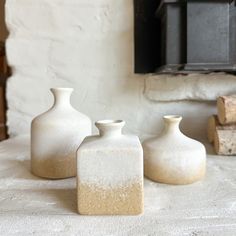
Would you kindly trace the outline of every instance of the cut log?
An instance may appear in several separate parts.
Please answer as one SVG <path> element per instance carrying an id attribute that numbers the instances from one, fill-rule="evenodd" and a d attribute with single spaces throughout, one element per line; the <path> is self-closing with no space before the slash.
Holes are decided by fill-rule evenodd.
<path id="1" fill-rule="evenodd" d="M 221 125 L 219 122 L 217 115 L 211 115 L 213 116 L 209 117 L 208 122 L 208 126 L 207 133 L 208 139 L 210 143 L 214 143 L 215 135 L 215 133 L 218 126 L 220 128 L 218 129 L 225 130 L 236 130 L 236 123 L 232 124 L 225 125 Z"/>
<path id="2" fill-rule="evenodd" d="M 214 146 L 215 150 L 218 155 L 236 155 L 236 129 L 232 130 L 228 130 L 220 128 L 222 127 L 217 127 L 216 129 L 214 142 Z"/>
<path id="3" fill-rule="evenodd" d="M 214 142 L 216 127 L 220 125 L 218 120 L 217 115 L 211 115 L 213 116 L 209 117 L 208 121 L 208 125 L 207 132 L 208 140 L 211 144 L 212 143 Z"/>
<path id="4" fill-rule="evenodd" d="M 218 115 L 218 119 L 221 124 L 229 124 L 236 123 L 236 95 L 231 95 L 233 96 L 220 96 L 217 100 Z"/>

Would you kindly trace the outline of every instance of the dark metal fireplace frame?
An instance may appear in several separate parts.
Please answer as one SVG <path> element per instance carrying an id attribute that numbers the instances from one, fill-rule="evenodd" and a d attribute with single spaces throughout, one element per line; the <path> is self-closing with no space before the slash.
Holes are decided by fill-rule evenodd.
<path id="1" fill-rule="evenodd" d="M 162 52 L 161 63 L 163 66 L 158 68 L 158 71 L 176 71 L 180 70 L 189 71 L 236 71 L 236 52 L 235 48 L 236 30 L 236 12 L 235 1 L 225 0 L 162 0 L 157 11 L 157 16 L 161 19 L 162 25 L 161 30 L 162 40 L 161 44 Z"/>
<path id="2" fill-rule="evenodd" d="M 207 72 L 216 71 L 236 72 L 236 0 L 162 0 L 155 4 L 152 0 L 136 0 L 136 4 L 135 13 L 136 11 L 135 38 L 136 42 L 135 53 L 136 73 L 143 73 L 152 72 L 169 73 L 199 71 Z M 156 7 L 155 15 L 152 7 Z M 142 10 L 140 15 L 140 8 Z"/>

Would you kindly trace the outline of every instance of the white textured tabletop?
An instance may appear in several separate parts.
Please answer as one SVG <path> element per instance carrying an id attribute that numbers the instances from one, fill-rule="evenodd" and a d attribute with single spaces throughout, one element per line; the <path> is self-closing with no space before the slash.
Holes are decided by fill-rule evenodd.
<path id="1" fill-rule="evenodd" d="M 81 216 L 76 213 L 76 185 L 75 178 L 63 180 L 51 181 L 38 178 L 31 175 L 29 168 L 30 164 L 29 158 L 29 137 L 23 136 L 0 143 L 0 236 L 18 235 L 38 235 L 42 236 L 47 235 L 79 235 L 83 236 L 90 235 L 94 236 L 99 235 L 103 236 L 110 235 L 133 235 L 137 236 L 142 235 L 175 235 L 188 236 L 207 235 L 232 236 L 236 235 L 236 157 L 220 157 L 212 155 L 208 156 L 207 178 L 202 182 L 186 186 L 171 186 L 154 183 L 145 179 L 145 213 L 140 216 L 105 217 L 103 216 Z"/>

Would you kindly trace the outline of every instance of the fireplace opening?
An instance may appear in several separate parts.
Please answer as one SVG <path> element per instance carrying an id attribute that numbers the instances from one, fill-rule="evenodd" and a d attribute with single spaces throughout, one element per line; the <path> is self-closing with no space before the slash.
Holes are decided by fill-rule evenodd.
<path id="1" fill-rule="evenodd" d="M 177 73 L 206 72 L 227 72 L 234 73 L 236 69 L 236 0 L 169 0 L 154 1 L 152 0 L 135 0 L 135 73 Z"/>

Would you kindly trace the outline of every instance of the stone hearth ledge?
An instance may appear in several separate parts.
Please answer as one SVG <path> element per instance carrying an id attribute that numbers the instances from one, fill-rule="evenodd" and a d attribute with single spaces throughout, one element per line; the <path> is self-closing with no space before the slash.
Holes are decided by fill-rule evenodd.
<path id="1" fill-rule="evenodd" d="M 231 74 L 225 73 L 216 73 L 204 74 L 195 73 L 186 75 L 182 74 L 178 75 L 166 74 L 162 74 L 158 75 L 152 74 L 147 75 L 145 79 L 145 85 L 144 94 L 149 100 L 166 102 L 167 101 L 193 100 L 198 101 L 215 101 L 217 97 L 221 95 L 225 95 L 236 94 L 236 76 Z"/>
<path id="2" fill-rule="evenodd" d="M 236 157 L 225 157 L 212 155 L 208 155 L 207 167 L 207 174 L 204 180 L 191 185 L 181 186 L 174 186 L 155 183 L 145 179 L 144 187 L 145 189 L 145 197 L 144 201 L 145 209 L 144 214 L 137 216 L 119 216 L 115 217 L 109 216 L 82 216 L 77 214 L 76 195 L 76 178 L 57 180 L 57 181 L 41 179 L 32 175 L 30 171 L 30 143 L 29 136 L 20 136 L 0 143 L 0 231 L 0 235 L 14 235 L 35 236 L 48 235 L 52 236 L 65 235 L 81 235 L 85 236 L 114 235 L 173 235 L 177 236 L 190 235 L 195 235 L 202 236 L 206 235 L 223 236 L 231 236 L 235 235 L 236 229 L 236 200 L 235 202 L 236 190 L 235 186 L 236 180 L 236 174 L 235 170 L 236 162 Z M 211 146 L 207 146 L 208 153 L 212 152 Z"/>

